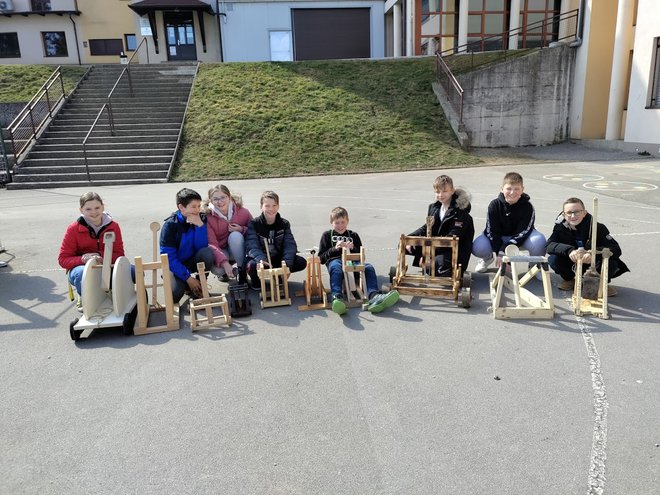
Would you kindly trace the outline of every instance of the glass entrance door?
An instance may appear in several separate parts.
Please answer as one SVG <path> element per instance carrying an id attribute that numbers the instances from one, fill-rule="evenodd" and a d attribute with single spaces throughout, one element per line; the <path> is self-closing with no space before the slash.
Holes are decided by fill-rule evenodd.
<path id="1" fill-rule="evenodd" d="M 175 13 L 165 12 L 163 16 L 166 30 L 166 36 L 168 60 L 197 60 L 193 18 L 192 12 L 187 12 Z"/>

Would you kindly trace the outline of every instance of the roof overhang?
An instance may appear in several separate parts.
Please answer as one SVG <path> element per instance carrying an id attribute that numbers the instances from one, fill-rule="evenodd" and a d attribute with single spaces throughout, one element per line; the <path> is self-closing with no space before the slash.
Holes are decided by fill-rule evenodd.
<path id="1" fill-rule="evenodd" d="M 48 11 L 4 11 L 0 12 L 0 15 L 7 17 L 11 17 L 14 15 L 26 17 L 33 15 L 43 16 L 56 15 L 58 16 L 71 15 L 81 16 L 81 11 L 77 10 L 50 10 Z"/>
<path id="2" fill-rule="evenodd" d="M 144 0 L 128 5 L 129 9 L 130 8 L 140 16 L 157 11 L 191 11 L 205 12 L 212 15 L 214 14 L 213 10 L 209 4 L 200 0 Z"/>

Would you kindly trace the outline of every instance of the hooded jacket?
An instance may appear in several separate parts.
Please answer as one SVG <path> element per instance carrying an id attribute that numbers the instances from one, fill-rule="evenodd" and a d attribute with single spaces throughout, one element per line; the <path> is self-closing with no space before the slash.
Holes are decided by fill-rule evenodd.
<path id="1" fill-rule="evenodd" d="M 574 228 L 564 219 L 562 215 L 558 216 L 554 226 L 553 231 L 547 242 L 547 253 L 551 255 L 564 256 L 568 257 L 571 251 L 581 247 L 588 251 L 592 248 L 592 226 L 593 216 L 587 213 L 581 222 Z M 597 223 L 596 232 L 596 249 L 601 250 L 607 247 L 612 253 L 612 258 L 618 259 L 618 270 L 611 278 L 617 277 L 631 270 L 626 265 L 620 258 L 622 252 L 618 242 L 611 236 L 607 227 L 601 223 Z"/>
<path id="2" fill-rule="evenodd" d="M 227 261 L 227 257 L 222 251 L 222 249 L 227 249 L 228 245 L 229 231 L 229 224 L 234 223 L 243 226 L 242 233 L 244 237 L 246 235 L 249 223 L 252 219 L 251 213 L 245 207 L 239 207 L 234 203 L 233 213 L 232 217 L 227 220 L 218 215 L 212 210 L 208 210 L 207 217 L 208 245 L 214 253 L 214 261 L 216 266 L 221 266 L 223 262 Z"/>
<path id="3" fill-rule="evenodd" d="M 122 236 L 119 226 L 107 212 L 103 213 L 102 225 L 98 233 L 92 227 L 88 225 L 83 216 L 81 216 L 67 227 L 61 246 L 58 258 L 59 265 L 66 270 L 70 270 L 85 263 L 82 260 L 82 255 L 88 253 L 98 253 L 103 256 L 105 248 L 105 244 L 103 238 L 105 232 L 115 232 L 115 239 L 113 244 L 112 259 L 113 264 L 119 256 L 124 256 L 124 249 Z"/>
<path id="4" fill-rule="evenodd" d="M 431 235 L 446 237 L 457 236 L 459 240 L 458 262 L 465 272 L 471 255 L 473 239 L 475 232 L 473 220 L 470 214 L 471 208 L 471 196 L 469 192 L 461 188 L 456 188 L 451 200 L 450 205 L 441 221 L 440 214 L 442 204 L 438 201 L 429 205 L 427 216 L 433 216 L 434 218 Z M 426 236 L 428 231 L 425 224 L 408 235 L 415 236 Z M 414 266 L 419 266 L 421 261 L 421 249 L 415 251 Z"/>
<path id="5" fill-rule="evenodd" d="M 283 261 L 290 267 L 294 266 L 297 250 L 297 244 L 291 230 L 289 222 L 281 217 L 279 213 L 276 214 L 276 218 L 274 223 L 269 225 L 263 213 L 255 218 L 249 223 L 246 238 L 246 252 L 247 258 L 257 261 L 268 261 L 264 245 L 264 240 L 268 242 L 268 247 L 271 259 Z"/>
<path id="6" fill-rule="evenodd" d="M 165 220 L 161 231 L 160 242 L 160 254 L 168 254 L 168 260 L 170 269 L 178 279 L 185 281 L 191 276 L 191 272 L 186 268 L 185 263 L 193 257 L 197 251 L 208 246 L 207 219 L 205 213 L 200 213 L 200 217 L 204 223 L 201 227 L 188 223 L 179 210 Z"/>
<path id="7" fill-rule="evenodd" d="M 507 203 L 503 193 L 500 193 L 497 198 L 490 202 L 488 209 L 486 226 L 483 234 L 490 240 L 492 249 L 496 253 L 503 252 L 507 245 L 511 244 L 517 246 L 521 246 L 529 236 L 534 229 L 535 213 L 533 205 L 531 204 L 529 195 L 523 193 L 517 202 L 513 204 Z M 503 236 L 510 237 L 505 246 L 502 240 Z"/>

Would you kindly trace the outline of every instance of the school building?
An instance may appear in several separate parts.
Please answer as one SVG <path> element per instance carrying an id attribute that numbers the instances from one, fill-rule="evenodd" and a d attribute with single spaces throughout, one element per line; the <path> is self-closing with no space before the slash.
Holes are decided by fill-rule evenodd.
<path id="1" fill-rule="evenodd" d="M 85 64 L 118 63 L 121 51 L 130 56 L 134 53 L 142 64 L 186 60 L 206 62 L 281 61 L 344 58 L 372 58 L 427 55 L 439 50 L 461 51 L 461 46 L 476 41 L 482 50 L 511 49 L 536 46 L 560 38 L 560 26 L 522 32 L 515 42 L 503 47 L 503 41 L 493 41 L 490 36 L 571 11 L 578 12 L 578 34 L 571 44 L 576 51 L 575 73 L 571 88 L 570 133 L 571 138 L 604 140 L 614 143 L 660 143 L 660 0 L 388 0 L 282 1 L 157 0 L 0 0 L 0 62 L 6 64 Z"/>

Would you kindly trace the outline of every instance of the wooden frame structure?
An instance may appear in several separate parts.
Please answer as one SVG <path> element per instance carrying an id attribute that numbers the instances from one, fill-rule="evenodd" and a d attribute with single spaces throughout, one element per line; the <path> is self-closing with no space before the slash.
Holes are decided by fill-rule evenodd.
<path id="1" fill-rule="evenodd" d="M 261 306 L 262 308 L 292 305 L 289 295 L 288 279 L 290 271 L 285 261 L 282 261 L 282 266 L 279 268 L 265 268 L 263 262 L 259 263 L 257 270 L 261 285 Z"/>
<path id="2" fill-rule="evenodd" d="M 605 248 L 601 251 L 596 252 L 602 255 L 602 261 L 600 275 L 600 280 L 598 286 L 598 294 L 597 299 L 590 299 L 583 297 L 582 292 L 583 280 L 584 278 L 582 256 L 578 256 L 575 273 L 576 273 L 574 292 L 573 296 L 574 314 L 578 316 L 589 315 L 595 315 L 603 319 L 609 319 L 608 302 L 608 285 L 609 259 L 613 253 L 607 248 Z M 592 263 L 595 263 L 595 257 L 592 257 Z"/>
<path id="3" fill-rule="evenodd" d="M 197 266 L 203 297 L 198 299 L 190 299 L 189 306 L 191 321 L 191 330 L 194 331 L 206 329 L 220 325 L 225 325 L 230 326 L 232 321 L 227 300 L 224 294 L 217 296 L 210 296 L 207 283 L 204 262 L 199 262 Z M 216 317 L 213 312 L 214 308 L 219 308 L 222 314 Z M 201 318 L 197 315 L 198 311 L 205 311 L 205 316 Z"/>
<path id="4" fill-rule="evenodd" d="M 305 296 L 306 304 L 297 306 L 299 311 L 303 311 L 325 309 L 329 308 L 327 297 L 327 292 L 323 285 L 321 263 L 315 249 L 311 249 L 307 258 L 306 274 L 306 278 L 303 283 L 303 291 L 295 293 L 295 296 Z"/>
<path id="5" fill-rule="evenodd" d="M 135 257 L 135 270 L 138 314 L 136 324 L 134 328 L 134 334 L 139 335 L 178 330 L 179 324 L 178 304 L 174 304 L 172 290 L 171 274 L 167 254 L 160 254 L 160 260 L 144 264 L 141 257 Z M 166 325 L 148 327 L 148 320 L 151 312 L 165 311 Z M 158 287 L 162 287 L 164 294 L 165 306 L 160 305 L 156 297 Z M 152 284 L 145 284 L 145 272 L 152 272 Z M 147 288 L 152 288 L 152 301 L 149 305 L 147 292 Z M 160 270 L 162 278 L 162 284 L 154 283 Z"/>
<path id="6" fill-rule="evenodd" d="M 359 253 L 351 253 L 346 247 L 342 251 L 342 269 L 344 273 L 343 281 L 344 287 L 344 291 L 346 298 L 346 305 L 349 307 L 356 307 L 364 305 L 368 299 L 368 295 L 364 293 L 366 288 L 365 269 L 365 250 L 362 246 Z"/>
<path id="7" fill-rule="evenodd" d="M 502 263 L 490 284 L 490 288 L 492 303 L 492 312 L 495 319 L 552 319 L 554 315 L 554 304 L 547 257 L 543 256 L 528 256 L 520 254 L 518 247 L 510 245 L 506 247 L 505 255 L 502 259 Z M 541 273 L 544 292 L 544 298 L 538 297 L 525 288 L 526 284 L 535 277 L 539 270 Z M 503 296 L 505 287 L 513 292 L 515 306 L 506 306 Z M 520 263 L 534 263 L 534 265 L 527 273 L 520 277 Z M 507 266 L 511 271 L 511 278 L 506 276 Z"/>
<path id="8" fill-rule="evenodd" d="M 392 267 L 390 273 L 391 289 L 396 290 L 403 295 L 408 295 L 428 297 L 447 297 L 453 299 L 455 303 L 465 308 L 470 308 L 472 299 L 471 294 L 471 275 L 466 271 L 461 277 L 461 267 L 458 263 L 458 247 L 459 239 L 455 236 L 450 237 L 416 236 L 401 235 L 399 241 L 396 266 Z M 450 277 L 434 275 L 436 270 L 435 263 L 435 252 L 436 248 L 451 248 L 452 254 L 452 268 Z M 422 248 L 423 255 L 422 274 L 409 274 L 406 259 L 406 246 L 414 247 L 418 246 Z M 427 228 L 427 234 L 431 232 L 431 228 Z"/>

